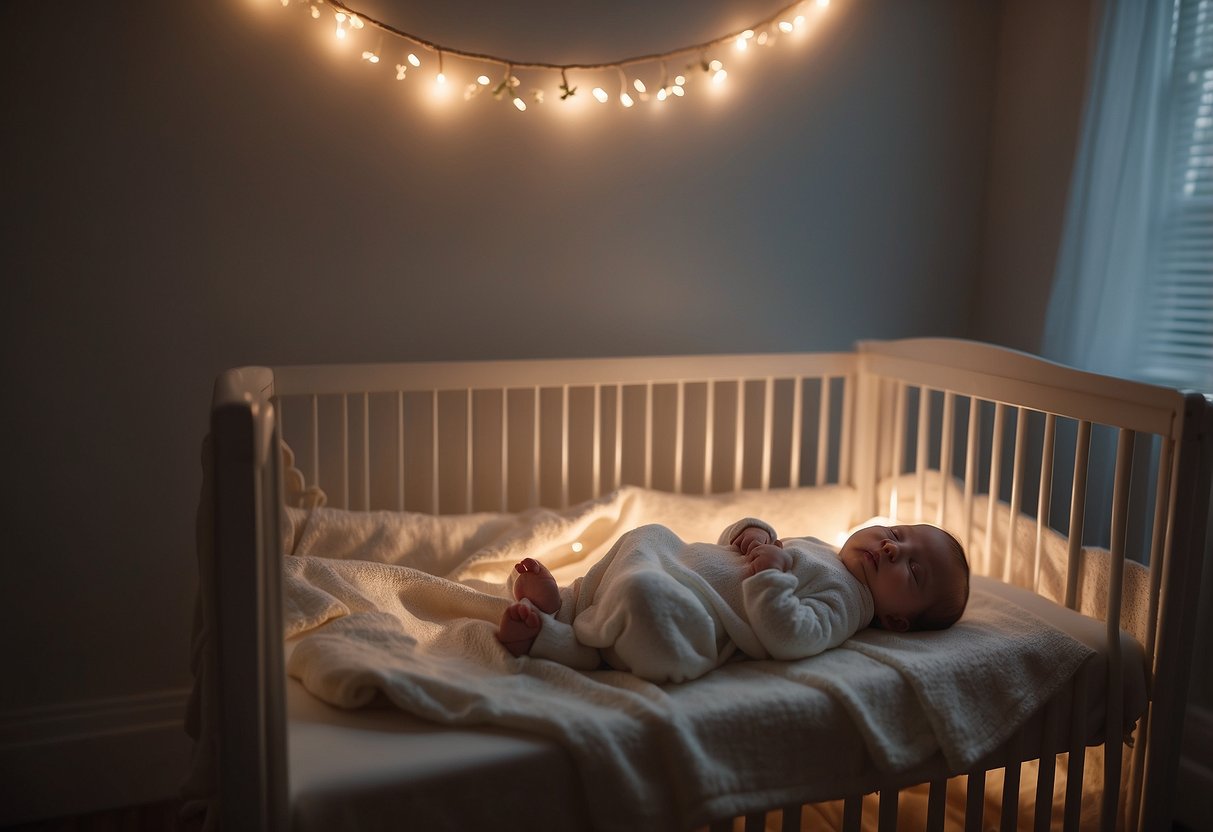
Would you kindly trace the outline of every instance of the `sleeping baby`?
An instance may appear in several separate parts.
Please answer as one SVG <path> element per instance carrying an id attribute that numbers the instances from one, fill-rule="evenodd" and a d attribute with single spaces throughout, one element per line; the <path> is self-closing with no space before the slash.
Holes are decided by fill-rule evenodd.
<path id="1" fill-rule="evenodd" d="M 600 562 L 569 586 L 560 587 L 548 569 L 531 557 L 517 563 L 511 579 L 514 602 L 504 613 L 496 636 L 512 655 L 547 658 L 578 669 L 597 669 L 603 663 L 657 683 L 691 681 L 729 660 L 738 652 L 755 659 L 796 660 L 836 647 L 862 628 L 876 626 L 897 632 L 949 628 L 963 614 L 969 595 L 969 567 L 963 548 L 950 533 L 931 525 L 869 526 L 854 532 L 839 551 L 812 537 L 779 540 L 773 527 L 758 518 L 745 518 L 724 529 L 717 544 L 684 542 L 665 526 L 646 525 L 625 533 Z"/>

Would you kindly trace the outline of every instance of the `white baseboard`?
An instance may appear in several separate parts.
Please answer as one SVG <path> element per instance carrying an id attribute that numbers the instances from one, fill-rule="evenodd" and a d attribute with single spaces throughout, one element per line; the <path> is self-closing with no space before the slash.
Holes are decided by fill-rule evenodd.
<path id="1" fill-rule="evenodd" d="M 191 742 L 183 729 L 188 690 L 175 690 L 0 713 L 0 826 L 173 799 L 188 770 Z"/>
<path id="2" fill-rule="evenodd" d="M 1192 830 L 1213 829 L 1213 709 L 1197 704 L 1189 704 L 1186 714 L 1183 747 L 1176 791 L 1175 821 Z"/>

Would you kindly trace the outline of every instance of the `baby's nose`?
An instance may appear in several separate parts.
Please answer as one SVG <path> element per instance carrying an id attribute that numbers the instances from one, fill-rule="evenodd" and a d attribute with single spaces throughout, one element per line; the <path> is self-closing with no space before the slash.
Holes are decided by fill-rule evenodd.
<path id="1" fill-rule="evenodd" d="M 895 541 L 887 538 L 882 544 L 882 553 L 891 560 L 895 560 L 899 554 L 899 549 Z"/>

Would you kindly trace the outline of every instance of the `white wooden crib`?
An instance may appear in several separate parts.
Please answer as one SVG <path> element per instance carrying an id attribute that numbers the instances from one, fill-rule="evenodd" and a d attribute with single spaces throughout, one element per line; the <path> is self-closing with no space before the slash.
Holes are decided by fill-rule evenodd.
<path id="1" fill-rule="evenodd" d="M 444 728 L 395 711 L 343 712 L 321 704 L 284 674 L 281 584 L 284 505 L 306 506 L 322 490 L 330 507 L 452 514 L 566 507 L 628 485 L 694 495 L 834 484 L 855 489 L 858 521 L 875 514 L 948 526 L 968 549 L 974 572 L 1026 588 L 1039 615 L 1054 601 L 1097 620 L 1098 656 L 1005 743 L 970 771 L 951 771 L 940 762 L 903 772 L 871 772 L 835 795 L 805 787 L 822 816 L 846 829 L 943 828 L 963 818 L 964 828 L 1078 827 L 1097 817 L 1103 828 L 1167 829 L 1177 768 L 1213 470 L 1213 408 L 1203 396 L 1084 373 L 1003 348 L 953 339 L 862 342 L 850 353 L 243 368 L 224 373 L 216 382 L 199 527 L 201 602 L 195 658 L 197 752 L 191 794 L 211 798 L 209 819 L 225 829 L 412 828 L 594 828 L 559 745 L 511 731 Z M 812 814 L 787 804 L 746 808 L 744 827 L 798 829 Z M 543 809 L 518 805 L 513 789 L 492 787 L 519 764 L 543 780 Z M 1133 673 L 1148 695 L 1130 747 L 1122 751 L 1122 724 L 1134 715 Z M 1041 554 L 1048 538 L 1060 538 L 1066 556 L 1053 571 Z M 1092 771 L 1086 747 L 1103 743 L 1102 772 Z M 1088 561 L 1109 551 L 1100 581 Z M 714 828 L 732 828 L 730 818 L 703 817 Z M 1147 610 L 1129 627 L 1121 609 Z"/>

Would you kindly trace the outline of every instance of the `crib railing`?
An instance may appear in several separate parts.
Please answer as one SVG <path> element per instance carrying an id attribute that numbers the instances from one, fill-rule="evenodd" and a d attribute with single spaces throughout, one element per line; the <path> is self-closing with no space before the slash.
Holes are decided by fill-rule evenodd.
<path id="1" fill-rule="evenodd" d="M 704 494 L 753 488 L 850 482 L 854 389 L 854 354 L 789 355 L 600 359 L 569 361 L 411 364 L 351 367 L 286 367 L 275 370 L 275 389 L 284 435 L 308 481 L 326 490 L 330 505 L 355 509 L 415 510 L 436 513 L 519 510 L 540 505 L 558 508 L 628 485 Z"/>

